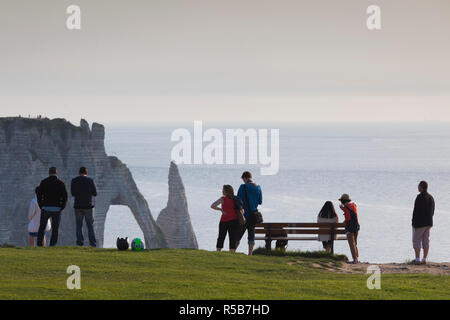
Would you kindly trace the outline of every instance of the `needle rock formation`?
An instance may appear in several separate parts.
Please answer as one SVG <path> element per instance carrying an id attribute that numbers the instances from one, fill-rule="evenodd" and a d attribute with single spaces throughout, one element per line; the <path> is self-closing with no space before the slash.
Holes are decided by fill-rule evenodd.
<path id="1" fill-rule="evenodd" d="M 170 248 L 187 248 L 198 249 L 198 244 L 191 222 L 187 204 L 187 200 L 184 187 L 177 165 L 173 162 L 171 162 L 168 179 L 169 181 L 169 194 L 167 207 L 163 209 L 157 219 L 157 222 L 163 231 Z"/>

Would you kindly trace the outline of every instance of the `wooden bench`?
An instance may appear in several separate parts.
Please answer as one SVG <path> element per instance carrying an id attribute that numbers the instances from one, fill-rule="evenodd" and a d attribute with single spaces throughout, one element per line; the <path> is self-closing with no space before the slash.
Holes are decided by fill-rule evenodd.
<path id="1" fill-rule="evenodd" d="M 334 224 L 324 223 L 263 223 L 261 224 L 257 224 L 255 228 L 255 240 L 262 240 L 266 241 L 266 249 L 271 250 L 271 245 L 272 241 L 280 240 L 295 241 L 302 241 L 313 240 L 318 241 L 318 235 L 330 235 L 332 240 L 331 248 L 331 252 L 334 253 L 334 240 L 347 240 L 347 236 L 338 236 L 346 234 L 345 228 L 345 224 L 341 223 Z M 291 236 L 294 235 L 316 235 L 314 236 Z M 257 236 L 259 235 L 265 235 L 263 236 Z"/>

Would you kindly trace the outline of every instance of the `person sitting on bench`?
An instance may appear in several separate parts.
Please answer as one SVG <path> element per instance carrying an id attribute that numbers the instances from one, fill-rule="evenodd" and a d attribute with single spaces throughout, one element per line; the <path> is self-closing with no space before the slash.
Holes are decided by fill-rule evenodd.
<path id="1" fill-rule="evenodd" d="M 337 214 L 336 213 L 333 203 L 331 201 L 327 201 L 323 206 L 317 218 L 317 223 L 322 223 L 335 224 L 339 223 L 339 219 Z M 331 235 L 327 234 L 319 234 L 318 237 L 318 241 L 322 241 L 323 247 L 326 251 L 327 252 L 331 252 L 332 248 L 333 240 L 336 240 L 336 234 L 334 238 L 335 239 L 331 239 Z"/>

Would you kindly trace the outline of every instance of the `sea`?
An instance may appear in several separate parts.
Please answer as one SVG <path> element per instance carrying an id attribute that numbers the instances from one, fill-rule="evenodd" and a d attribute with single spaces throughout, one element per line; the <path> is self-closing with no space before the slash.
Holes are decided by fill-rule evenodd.
<path id="1" fill-rule="evenodd" d="M 215 251 L 220 215 L 209 206 L 221 196 L 221 189 L 224 184 L 231 184 L 236 190 L 241 183 L 240 176 L 245 169 L 253 172 L 255 182 L 261 185 L 263 192 L 263 204 L 260 208 L 266 222 L 316 222 L 318 213 L 325 201 L 333 201 L 341 221 L 344 217 L 339 208 L 337 199 L 344 193 L 348 193 L 357 205 L 361 228 L 358 243 L 361 261 L 375 263 L 405 262 L 413 259 L 411 218 L 418 184 L 421 180 L 429 181 L 429 192 L 435 197 L 436 209 L 431 236 L 431 245 L 429 260 L 437 262 L 450 262 L 450 124 L 436 122 L 417 123 L 363 123 L 243 124 L 203 124 L 204 130 L 215 127 L 225 134 L 225 129 L 279 129 L 279 172 L 275 175 L 261 175 L 260 169 L 264 165 L 230 165 L 180 164 L 179 169 L 185 186 L 190 216 L 200 249 Z M 119 157 L 130 169 L 139 189 L 148 202 L 155 221 L 168 201 L 168 172 L 171 159 L 171 151 L 178 142 L 171 141 L 172 131 L 184 127 L 194 136 L 194 123 L 169 125 L 153 124 L 133 126 L 123 125 L 106 126 L 106 148 L 108 154 Z M 114 247 L 117 236 L 133 238 L 144 236 L 128 207 L 113 206 L 108 213 L 105 229 L 105 247 Z M 287 249 L 309 251 L 322 250 L 322 244 L 318 241 L 290 241 Z M 351 256 L 346 241 L 336 241 L 335 253 Z M 238 251 L 246 253 L 247 247 L 245 237 Z M 264 241 L 258 241 L 256 247 L 264 245 Z M 225 243 L 225 251 L 228 246 L 228 238 Z"/>

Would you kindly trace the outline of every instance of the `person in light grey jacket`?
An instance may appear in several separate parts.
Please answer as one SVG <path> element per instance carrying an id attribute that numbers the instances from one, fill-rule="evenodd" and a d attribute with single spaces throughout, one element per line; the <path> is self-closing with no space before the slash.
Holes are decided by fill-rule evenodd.
<path id="1" fill-rule="evenodd" d="M 339 219 L 337 214 L 336 213 L 333 203 L 331 201 L 327 201 L 322 208 L 319 214 L 317 219 L 317 223 L 339 223 Z M 318 240 L 323 242 L 322 243 L 324 248 L 327 252 L 331 252 L 332 241 L 331 236 L 326 234 L 319 234 L 318 236 Z M 337 240 L 336 239 L 336 235 L 335 234 L 335 239 L 332 240 Z"/>
<path id="2" fill-rule="evenodd" d="M 29 241 L 29 245 L 33 247 L 36 246 L 39 227 L 40 226 L 41 210 L 38 204 L 37 197 L 36 195 L 31 201 L 29 207 L 28 213 L 28 217 L 29 225 L 28 223 Z M 47 245 L 46 244 L 46 238 L 45 234 L 51 230 L 51 224 L 50 220 L 49 220 L 45 229 L 44 233 L 43 246 Z M 38 188 L 35 189 L 35 195 L 38 191 Z"/>

